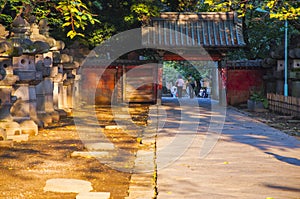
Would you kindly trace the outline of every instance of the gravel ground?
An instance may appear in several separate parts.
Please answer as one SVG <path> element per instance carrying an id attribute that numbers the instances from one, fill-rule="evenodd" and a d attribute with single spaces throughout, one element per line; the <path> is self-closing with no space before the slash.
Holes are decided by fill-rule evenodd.
<path id="1" fill-rule="evenodd" d="M 280 130 L 292 136 L 294 136 L 300 139 L 300 118 L 297 118 L 292 116 L 288 116 L 277 113 L 272 112 L 267 109 L 264 109 L 260 111 L 256 112 L 250 112 L 247 108 L 247 104 L 243 104 L 235 107 L 233 107 L 245 113 L 249 116 L 258 120 L 272 127 Z"/>
<path id="2" fill-rule="evenodd" d="M 111 199 L 122 199 L 128 195 L 128 189 L 131 177 L 130 173 L 117 171 L 101 163 L 96 158 L 91 158 L 71 157 L 71 153 L 75 151 L 84 151 L 85 149 L 76 131 L 76 128 L 71 117 L 60 119 L 60 122 L 52 125 L 48 128 L 40 130 L 38 136 L 30 136 L 27 142 L 14 143 L 14 146 L 10 148 L 0 148 L 0 185 L 1 189 L 0 194 L 0 199 L 19 199 L 23 198 L 28 199 L 32 198 L 37 199 L 55 199 L 59 198 L 66 199 L 75 198 L 77 193 L 64 193 L 44 192 L 44 188 L 47 180 L 54 178 L 68 178 L 84 180 L 92 182 L 93 192 L 111 192 Z M 122 139 L 117 139 L 117 143 L 118 147 L 127 148 L 131 149 L 138 145 L 136 139 L 129 136 L 123 136 Z M 115 132 L 111 131 L 109 136 L 113 137 Z"/>

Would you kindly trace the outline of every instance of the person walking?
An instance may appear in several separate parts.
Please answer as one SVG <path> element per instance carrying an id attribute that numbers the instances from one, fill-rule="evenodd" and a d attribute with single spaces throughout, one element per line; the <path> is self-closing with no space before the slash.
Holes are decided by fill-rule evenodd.
<path id="1" fill-rule="evenodd" d="M 184 84 L 184 81 L 181 75 L 178 75 L 178 79 L 177 79 L 175 84 L 177 88 L 177 90 L 178 98 L 182 98 L 182 92 Z"/>
<path id="2" fill-rule="evenodd" d="M 195 80 L 192 76 L 191 73 L 188 78 L 188 82 L 189 94 L 190 98 L 194 98 L 195 94 L 195 84 L 196 86 Z"/>
<path id="3" fill-rule="evenodd" d="M 201 84 L 202 86 L 201 81 L 201 80 L 199 77 L 197 80 L 196 78 L 196 82 L 195 95 L 197 97 L 199 97 L 200 93 L 200 91 L 202 87 Z"/>

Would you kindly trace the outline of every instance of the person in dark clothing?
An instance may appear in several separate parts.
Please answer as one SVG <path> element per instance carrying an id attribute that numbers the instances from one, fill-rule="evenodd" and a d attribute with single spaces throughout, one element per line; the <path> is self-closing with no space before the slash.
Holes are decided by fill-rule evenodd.
<path id="1" fill-rule="evenodd" d="M 189 94 L 190 98 L 194 98 L 195 94 L 195 87 L 196 85 L 195 80 L 192 76 L 191 73 L 188 78 L 188 82 Z"/>
<path id="2" fill-rule="evenodd" d="M 200 94 L 199 92 L 200 97 L 205 98 L 209 97 L 208 96 L 207 89 L 206 87 L 202 87 L 200 90 Z"/>
<path id="3" fill-rule="evenodd" d="M 199 97 L 201 87 L 202 87 L 201 83 L 201 79 L 197 79 L 196 82 L 195 95 L 197 97 Z"/>

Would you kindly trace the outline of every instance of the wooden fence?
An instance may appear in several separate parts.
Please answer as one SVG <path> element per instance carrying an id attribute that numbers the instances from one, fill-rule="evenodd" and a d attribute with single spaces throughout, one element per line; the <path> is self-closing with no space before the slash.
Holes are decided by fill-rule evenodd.
<path id="1" fill-rule="evenodd" d="M 277 112 L 285 115 L 289 115 L 293 116 L 300 117 L 300 98 L 293 97 L 289 96 L 280 95 L 278 94 L 268 93 L 267 96 L 268 101 L 269 105 L 269 109 L 275 112 Z"/>

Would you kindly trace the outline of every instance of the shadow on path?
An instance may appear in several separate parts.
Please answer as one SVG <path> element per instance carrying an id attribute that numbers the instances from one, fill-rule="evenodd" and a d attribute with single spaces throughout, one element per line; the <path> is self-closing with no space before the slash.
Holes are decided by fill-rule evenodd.
<path id="1" fill-rule="evenodd" d="M 294 137 L 260 122 L 250 117 L 227 106 L 226 111 L 226 116 L 225 120 L 224 125 L 220 125 L 222 128 L 222 134 L 229 137 L 231 141 L 245 144 L 253 146 L 263 151 L 275 148 L 279 148 L 281 151 L 285 151 L 287 149 L 300 149 L 300 141 Z M 197 98 L 198 103 L 201 111 L 199 114 L 200 122 L 199 129 L 203 129 L 197 133 L 214 133 L 212 132 L 208 132 L 209 129 L 203 127 L 207 127 L 211 124 L 213 115 L 224 114 L 218 112 L 218 108 L 213 108 L 219 106 L 218 101 L 213 100 L 206 98 Z M 271 154 L 276 158 L 281 161 L 285 161 L 285 162 L 299 166 L 300 164 L 300 159 L 288 157 L 281 156 L 277 154 Z M 163 98 L 162 104 L 168 106 L 181 108 L 177 98 Z M 186 100 L 191 100 L 187 98 Z"/>
<path id="2" fill-rule="evenodd" d="M 264 152 L 267 154 L 271 155 L 277 159 L 277 160 L 290 164 L 297 166 L 300 166 L 300 159 L 290 157 L 282 156 L 274 153 L 268 152 Z"/>
<path id="3" fill-rule="evenodd" d="M 265 184 L 265 186 L 270 188 L 277 189 L 284 191 L 288 191 L 299 192 L 300 194 L 300 188 L 291 187 L 281 186 L 276 185 L 272 184 Z"/>

